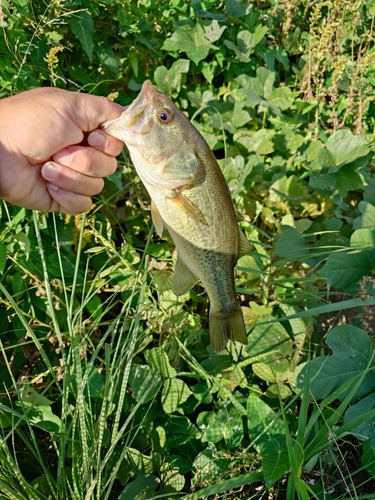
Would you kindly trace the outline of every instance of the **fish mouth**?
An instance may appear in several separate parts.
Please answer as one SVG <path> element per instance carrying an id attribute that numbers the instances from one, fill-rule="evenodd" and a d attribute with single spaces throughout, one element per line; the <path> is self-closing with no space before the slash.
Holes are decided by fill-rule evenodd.
<path id="1" fill-rule="evenodd" d="M 106 122 L 100 125 L 107 133 L 117 138 L 126 142 L 129 140 L 130 127 L 132 127 L 140 121 L 150 101 L 152 93 L 154 92 L 154 88 L 150 80 L 146 80 L 143 84 L 140 92 L 134 101 L 130 105 L 125 107 L 123 113 L 118 118 Z"/>

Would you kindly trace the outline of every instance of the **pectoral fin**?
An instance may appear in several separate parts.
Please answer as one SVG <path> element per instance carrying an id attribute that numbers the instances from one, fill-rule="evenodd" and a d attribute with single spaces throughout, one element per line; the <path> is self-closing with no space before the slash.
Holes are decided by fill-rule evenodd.
<path id="1" fill-rule="evenodd" d="M 156 230 L 157 234 L 161 237 L 163 232 L 164 227 L 164 223 L 162 219 L 159 211 L 156 205 L 152 200 L 151 203 L 151 212 L 152 220 Z"/>
<path id="2" fill-rule="evenodd" d="M 188 292 L 194 285 L 198 280 L 198 279 L 178 257 L 176 263 L 174 275 L 173 275 L 171 284 L 172 286 L 172 291 L 177 295 L 182 295 Z"/>
<path id="3" fill-rule="evenodd" d="M 204 225 L 209 226 L 203 214 L 199 208 L 191 201 L 186 198 L 179 190 L 175 189 L 173 191 L 173 197 L 170 197 L 170 200 L 196 222 Z"/>
<path id="4" fill-rule="evenodd" d="M 238 228 L 239 234 L 239 253 L 238 258 L 240 258 L 243 256 L 248 254 L 254 250 L 253 246 L 250 243 L 245 235 L 241 230 L 242 229 Z"/>

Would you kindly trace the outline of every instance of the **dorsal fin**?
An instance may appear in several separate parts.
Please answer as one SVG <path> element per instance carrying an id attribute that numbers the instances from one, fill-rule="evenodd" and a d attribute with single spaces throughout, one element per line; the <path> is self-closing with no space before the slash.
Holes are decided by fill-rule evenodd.
<path id="1" fill-rule="evenodd" d="M 240 258 L 243 256 L 248 254 L 254 250 L 254 248 L 248 240 L 247 238 L 240 228 L 238 226 L 239 236 L 239 251 L 238 258 Z"/>

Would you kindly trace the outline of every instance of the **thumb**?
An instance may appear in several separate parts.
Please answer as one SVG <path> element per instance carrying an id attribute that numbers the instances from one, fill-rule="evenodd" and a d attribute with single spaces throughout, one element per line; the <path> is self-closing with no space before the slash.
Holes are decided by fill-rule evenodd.
<path id="1" fill-rule="evenodd" d="M 124 109 L 122 106 L 111 101 L 105 97 L 79 93 L 69 92 L 70 96 L 74 102 L 67 103 L 67 111 L 77 126 L 84 132 L 89 132 L 98 128 L 100 124 L 108 120 L 114 119 L 120 116 Z"/>

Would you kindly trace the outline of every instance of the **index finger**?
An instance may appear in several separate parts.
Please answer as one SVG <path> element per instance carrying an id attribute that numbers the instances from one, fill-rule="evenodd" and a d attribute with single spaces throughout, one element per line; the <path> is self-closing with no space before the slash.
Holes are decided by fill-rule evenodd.
<path id="1" fill-rule="evenodd" d="M 97 128 L 88 135 L 87 140 L 90 146 L 101 151 L 110 156 L 116 157 L 121 153 L 124 147 L 124 142 L 111 136 L 102 130 Z"/>

